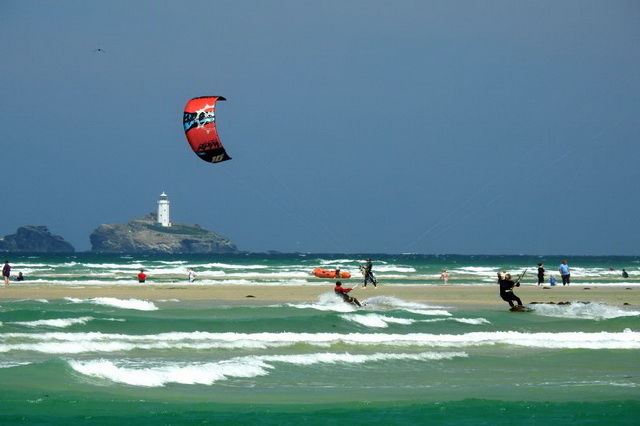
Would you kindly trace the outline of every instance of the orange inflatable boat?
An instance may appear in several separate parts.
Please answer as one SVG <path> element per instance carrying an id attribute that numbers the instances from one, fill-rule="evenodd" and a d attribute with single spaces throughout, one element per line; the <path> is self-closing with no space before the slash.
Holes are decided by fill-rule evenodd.
<path id="1" fill-rule="evenodd" d="M 322 268 L 316 267 L 313 271 L 313 275 L 320 278 L 328 278 L 335 279 L 335 270 L 329 270 Z M 340 274 L 340 278 L 345 278 L 343 279 L 351 278 L 351 274 L 348 272 L 341 272 Z"/>

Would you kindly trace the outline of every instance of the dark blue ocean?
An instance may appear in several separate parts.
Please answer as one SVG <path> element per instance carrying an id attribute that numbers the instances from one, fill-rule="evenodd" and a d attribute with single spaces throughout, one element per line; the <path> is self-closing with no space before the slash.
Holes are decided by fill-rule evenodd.
<path id="1" fill-rule="evenodd" d="M 367 305 L 360 310 L 320 291 L 317 301 L 257 305 L 246 302 L 228 304 L 213 300 L 160 300 L 100 298 L 38 298 L 19 300 L 0 299 L 0 424 L 194 425 L 199 424 L 432 424 L 441 425 L 560 424 L 637 424 L 640 413 L 640 306 L 574 303 L 570 306 L 534 305 L 532 312 L 515 314 L 502 309 L 444 306 L 383 296 L 370 289 L 362 298 Z M 313 267 L 340 268 L 358 277 L 358 266 L 371 256 L 380 285 L 438 285 L 443 267 L 451 274 L 449 284 L 494 285 L 497 270 L 526 271 L 523 285 L 535 285 L 536 264 L 543 261 L 550 275 L 566 257 L 576 284 L 623 286 L 640 291 L 640 259 L 636 257 L 593 257 L 256 254 L 213 256 L 136 256 L 79 254 L 71 255 L 7 255 L 15 274 L 21 270 L 27 279 L 11 286 L 137 286 L 136 271 L 146 269 L 149 286 L 190 285 L 326 286 L 327 282 L 311 276 Z M 187 267 L 195 271 L 196 281 L 187 284 Z M 623 267 L 630 278 L 621 278 Z"/>

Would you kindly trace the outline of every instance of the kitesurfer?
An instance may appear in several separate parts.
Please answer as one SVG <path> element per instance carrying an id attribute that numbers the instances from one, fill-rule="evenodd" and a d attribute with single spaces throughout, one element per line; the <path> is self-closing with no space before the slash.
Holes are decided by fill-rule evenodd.
<path id="1" fill-rule="evenodd" d="M 373 287 L 377 287 L 377 281 L 374 276 L 372 272 L 372 260 L 368 257 L 365 264 L 362 268 L 362 272 L 364 276 L 363 288 L 366 288 L 367 284 L 370 282 L 375 286 Z"/>
<path id="2" fill-rule="evenodd" d="M 343 289 L 342 284 L 339 280 L 336 284 L 334 288 L 334 292 L 339 296 L 347 303 L 354 304 L 359 307 L 361 307 L 362 306 L 358 300 L 354 297 L 349 296 L 348 293 L 354 289 L 352 288 L 344 288 Z"/>
<path id="3" fill-rule="evenodd" d="M 515 282 L 511 280 L 511 275 L 508 273 L 504 274 L 503 278 L 499 272 L 498 277 L 499 277 L 498 282 L 500 286 L 500 295 L 503 300 L 509 303 L 512 309 L 514 306 L 514 300 L 519 307 L 523 306 L 521 299 L 513 293 L 513 287 L 520 287 L 520 277 Z"/>

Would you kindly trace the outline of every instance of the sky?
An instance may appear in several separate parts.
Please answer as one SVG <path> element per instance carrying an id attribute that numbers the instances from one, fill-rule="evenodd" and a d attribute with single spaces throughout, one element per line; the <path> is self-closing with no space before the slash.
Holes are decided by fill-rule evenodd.
<path id="1" fill-rule="evenodd" d="M 547 0 L 532 1 L 494 0 L 329 0 L 91 1 L 0 0 L 0 153 L 2 192 L 0 236 L 12 234 L 23 225 L 44 225 L 81 251 L 91 250 L 89 235 L 102 223 L 123 223 L 156 211 L 160 193 L 169 195 L 173 223 L 194 223 L 230 239 L 241 250 L 259 252 L 477 254 L 639 255 L 640 169 L 640 1 Z M 225 96 L 216 109 L 219 136 L 232 160 L 216 164 L 203 162 L 190 150 L 182 125 L 183 109 L 189 98 L 207 95 Z"/>

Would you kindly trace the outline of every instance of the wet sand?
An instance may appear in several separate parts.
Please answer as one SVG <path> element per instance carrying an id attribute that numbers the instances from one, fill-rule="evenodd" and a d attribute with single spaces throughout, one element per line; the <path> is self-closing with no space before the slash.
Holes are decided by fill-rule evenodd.
<path id="1" fill-rule="evenodd" d="M 233 304 L 254 305 L 294 302 L 316 302 L 321 295 L 333 292 L 333 286 L 304 285 L 300 286 L 236 285 L 195 285 L 187 283 L 161 284 L 141 284 L 110 286 L 83 285 L 59 286 L 44 283 L 32 284 L 12 284 L 8 286 L 0 286 L 0 300 L 34 299 L 89 298 L 107 297 L 124 299 L 159 300 L 175 299 L 185 301 L 208 301 Z M 460 305 L 496 308 L 508 306 L 499 296 L 497 285 L 383 285 L 376 287 L 356 287 L 351 294 L 361 300 L 377 296 L 393 297 L 407 301 L 441 305 Z M 597 302 L 620 306 L 626 304 L 633 306 L 640 306 L 640 287 L 616 286 L 610 285 L 594 286 L 573 285 L 565 287 L 557 286 L 523 286 L 516 288 L 515 293 L 522 299 L 523 303 Z"/>

